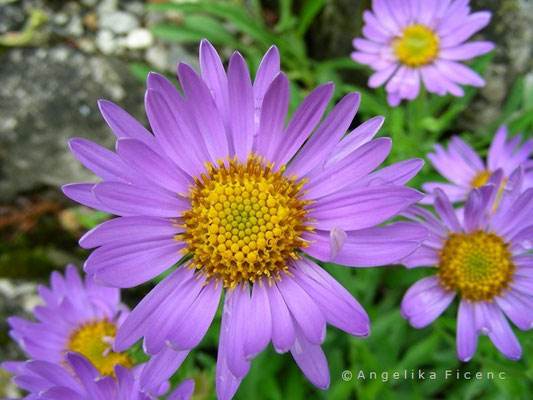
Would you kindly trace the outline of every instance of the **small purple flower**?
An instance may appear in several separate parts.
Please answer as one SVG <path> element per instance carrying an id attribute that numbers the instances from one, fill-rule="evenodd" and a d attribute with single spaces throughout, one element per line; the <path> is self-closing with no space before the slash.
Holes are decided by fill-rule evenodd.
<path id="1" fill-rule="evenodd" d="M 358 38 L 354 39 L 353 44 L 356 50 L 351 55 L 356 62 L 368 65 L 376 71 L 370 78 L 368 85 L 373 88 L 386 84 L 385 88 L 388 94 L 389 105 L 397 106 L 402 99 L 414 100 L 418 95 L 421 80 L 428 91 L 442 96 L 448 93 L 460 97 L 465 93 L 459 85 L 484 86 L 485 81 L 477 73 L 457 61 L 467 60 L 491 51 L 494 46 L 492 42 L 479 42 L 463 43 L 488 24 L 491 17 L 490 13 L 486 11 L 471 13 L 468 1 L 462 0 L 372 0 L 372 11 L 366 10 L 363 15 L 364 22 L 363 33 L 366 39 Z"/>
<path id="2" fill-rule="evenodd" d="M 17 385 L 31 393 L 24 399 L 31 400 L 41 399 L 46 400 L 153 400 L 158 398 L 153 395 L 143 392 L 139 386 L 139 381 L 133 371 L 119 364 L 115 365 L 113 374 L 116 378 L 109 376 L 102 376 L 96 368 L 84 357 L 76 353 L 70 352 L 65 355 L 65 361 L 68 369 L 48 361 L 34 360 L 23 362 L 6 362 L 2 365 L 10 372 L 17 376 L 13 379 Z M 165 399 L 170 400 L 187 400 L 191 398 L 194 388 L 194 380 L 185 380 Z"/>
<path id="3" fill-rule="evenodd" d="M 494 173 L 485 186 L 473 189 L 469 195 L 464 210 L 464 219 L 460 215 L 463 211 L 454 210 L 446 194 L 440 189 L 435 190 L 435 207 L 438 217 L 419 206 L 410 207 L 404 215 L 419 222 L 433 233 L 418 250 L 402 261 L 407 268 L 426 266 L 435 266 L 435 275 L 420 280 L 409 288 L 403 299 L 401 307 L 402 314 L 415 328 L 422 328 L 433 322 L 450 305 L 457 293 L 461 296 L 457 320 L 457 356 L 465 362 L 471 359 L 477 346 L 478 334 L 488 335 L 499 351 L 509 358 L 515 360 L 521 358 L 521 347 L 505 316 L 511 320 L 519 329 L 528 330 L 533 327 L 533 257 L 533 188 L 522 190 L 523 172 L 520 167 L 509 178 L 503 189 L 503 171 L 499 170 Z"/>
<path id="4" fill-rule="evenodd" d="M 369 319 L 361 305 L 338 283 L 304 253 L 320 260 L 366 267 L 392 263 L 410 254 L 428 234 L 426 229 L 413 223 L 403 222 L 377 227 L 422 198 L 420 193 L 403 185 L 421 169 L 422 160 L 408 160 L 373 172 L 390 152 L 391 142 L 388 138 L 373 139 L 384 119 L 376 116 L 345 136 L 359 105 L 359 94 L 347 94 L 320 123 L 334 88 L 330 82 L 312 90 L 285 127 L 289 97 L 289 79 L 280 71 L 278 50 L 273 46 L 264 56 L 253 83 L 244 59 L 237 51 L 230 59 L 227 74 L 215 49 L 205 40 L 200 45 L 201 77 L 187 64 L 178 64 L 178 74 L 184 97 L 162 76 L 151 73 L 147 79 L 146 108 L 153 135 L 121 109 L 106 100 L 100 103 L 101 112 L 118 139 L 115 153 L 83 139 L 71 139 L 70 145 L 78 160 L 104 180 L 100 183 L 81 183 L 64 186 L 65 194 L 79 203 L 120 216 L 89 231 L 80 241 L 82 248 L 97 248 L 85 262 L 85 271 L 104 283 L 119 287 L 133 287 L 162 274 L 183 258 L 183 264 L 169 273 L 134 309 L 116 334 L 115 351 L 125 350 L 144 336 L 144 349 L 153 356 L 140 378 L 142 389 L 149 389 L 168 378 L 201 341 L 213 319 L 221 297 L 225 292 L 216 375 L 217 396 L 221 399 L 231 398 L 249 369 L 251 360 L 271 342 L 278 353 L 290 352 L 308 379 L 319 388 L 329 387 L 328 363 L 320 345 L 325 340 L 326 322 L 361 338 L 369 334 Z"/>
<path id="5" fill-rule="evenodd" d="M 59 365 L 65 362 L 65 354 L 69 351 L 75 351 L 87 357 L 102 375 L 112 375 L 114 365 L 118 363 L 126 367 L 132 367 L 132 359 L 126 354 L 112 351 L 113 341 L 118 328 L 127 316 L 128 310 L 120 301 L 120 290 L 96 284 L 91 276 L 86 276 L 84 283 L 74 266 L 70 265 L 66 269 L 65 277 L 55 271 L 51 275 L 51 287 L 39 286 L 38 291 L 46 305 L 36 307 L 34 311 L 37 322 L 31 322 L 19 317 L 9 317 L 8 322 L 11 327 L 10 335 L 32 359 L 51 362 Z"/>
<path id="6" fill-rule="evenodd" d="M 445 150 L 439 143 L 434 146 L 435 152 L 427 155 L 434 168 L 452 183 L 432 182 L 426 183 L 421 187 L 430 194 L 437 188 L 441 189 L 447 196 L 452 203 L 465 201 L 472 188 L 479 188 L 485 184 L 493 172 L 499 169 L 503 170 L 504 180 L 520 165 L 524 170 L 524 187 L 533 187 L 533 162 L 530 158 L 533 151 L 533 140 L 528 140 L 521 144 L 522 140 L 521 134 L 507 140 L 507 126 L 502 126 L 497 131 L 490 146 L 486 162 L 465 142 L 457 136 L 453 137 Z M 423 202 L 431 202 L 433 197 L 427 196 Z"/>

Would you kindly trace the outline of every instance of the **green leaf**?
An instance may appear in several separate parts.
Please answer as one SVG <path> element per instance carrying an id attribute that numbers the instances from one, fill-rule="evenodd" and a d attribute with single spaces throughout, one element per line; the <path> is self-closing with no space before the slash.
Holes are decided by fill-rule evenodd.
<path id="1" fill-rule="evenodd" d="M 180 11 L 186 14 L 185 20 L 194 13 L 209 14 L 220 18 L 234 25 L 240 32 L 249 36 L 262 44 L 265 49 L 271 44 L 278 42 L 275 36 L 266 31 L 262 25 L 255 21 L 241 8 L 233 4 L 224 2 L 198 1 L 193 2 L 186 1 L 179 3 L 173 3 L 151 4 L 147 6 L 149 10 L 158 11 L 167 11 L 171 10 Z"/>
<path id="2" fill-rule="evenodd" d="M 166 23 L 153 26 L 151 30 L 157 37 L 180 42 L 186 42 L 197 43 L 202 39 L 206 38 L 211 42 L 215 44 L 228 45 L 237 48 L 242 47 L 241 43 L 230 34 L 219 21 L 207 16 L 197 15 L 193 15 L 186 17 L 182 25 L 178 25 Z"/>
<path id="3" fill-rule="evenodd" d="M 145 82 L 149 72 L 153 71 L 153 68 L 145 64 L 137 63 L 130 63 L 129 65 L 128 63 L 128 68 L 133 75 L 138 79 L 143 82 Z"/>
<path id="4" fill-rule="evenodd" d="M 308 0 L 305 4 L 302 9 L 300 19 L 296 30 L 296 34 L 301 37 L 305 35 L 310 25 L 316 16 L 326 4 L 328 0 Z"/>

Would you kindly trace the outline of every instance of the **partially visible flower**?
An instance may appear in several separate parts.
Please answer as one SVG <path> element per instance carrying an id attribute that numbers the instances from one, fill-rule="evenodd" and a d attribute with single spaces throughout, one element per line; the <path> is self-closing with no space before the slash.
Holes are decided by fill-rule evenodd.
<path id="1" fill-rule="evenodd" d="M 464 361 L 471 359 L 477 347 L 478 334 L 488 335 L 497 349 L 510 359 L 519 359 L 523 351 L 505 316 L 523 331 L 533 328 L 533 254 L 533 187 L 522 191 L 523 171 L 519 168 L 511 176 L 502 191 L 503 172 L 499 170 L 495 172 L 486 185 L 472 190 L 464 208 L 464 223 L 460 219 L 462 212 L 455 211 L 446 194 L 440 189 L 435 190 L 435 208 L 438 218 L 424 208 L 413 206 L 404 214 L 428 228 L 433 234 L 411 255 L 402 261 L 407 268 L 430 266 L 435 268 L 435 275 L 420 280 L 409 288 L 402 301 L 401 310 L 403 316 L 416 328 L 422 328 L 430 324 L 450 305 L 456 295 L 461 296 L 457 319 L 457 357 Z"/>
<path id="2" fill-rule="evenodd" d="M 437 188 L 441 189 L 447 196 L 452 203 L 465 201 L 472 188 L 478 188 L 485 185 L 492 173 L 499 169 L 503 170 L 504 182 L 516 168 L 520 166 L 524 169 L 524 187 L 533 187 L 533 161 L 531 157 L 533 150 L 533 138 L 522 143 L 522 135 L 517 135 L 507 140 L 507 126 L 502 126 L 497 131 L 490 146 L 486 162 L 465 142 L 460 138 L 456 136 L 452 138 L 446 150 L 439 143 L 434 146 L 435 152 L 426 155 L 436 170 L 452 183 L 430 182 L 421 185 L 426 192 L 431 193 Z M 432 196 L 427 196 L 423 202 L 432 202 Z"/>
<path id="3" fill-rule="evenodd" d="M 119 328 L 114 349 L 121 352 L 143 337 L 145 350 L 153 356 L 140 378 L 143 389 L 148 389 L 170 376 L 201 341 L 212 322 L 222 296 L 225 292 L 216 375 L 217 397 L 231 399 L 250 367 L 251 360 L 272 342 L 276 352 L 289 352 L 313 385 L 327 389 L 330 380 L 327 361 L 321 348 L 328 323 L 360 338 L 369 334 L 369 319 L 363 308 L 342 286 L 305 254 L 320 260 L 365 267 L 390 264 L 410 254 L 428 234 L 426 229 L 413 223 L 401 222 L 378 226 L 422 198 L 420 193 L 403 185 L 415 175 L 424 163 L 420 160 L 409 160 L 374 171 L 386 158 L 392 145 L 388 137 L 372 140 L 384 119 L 375 117 L 346 135 L 359 105 L 359 94 L 349 93 L 322 119 L 334 89 L 330 82 L 310 92 L 285 127 L 289 98 L 289 80 L 279 69 L 279 53 L 274 46 L 264 56 L 253 82 L 243 57 L 237 52 L 232 56 L 226 73 L 217 52 L 206 40 L 200 46 L 201 76 L 186 64 L 178 64 L 178 75 L 184 96 L 163 76 L 151 73 L 147 80 L 146 109 L 154 135 L 121 109 L 109 102 L 100 102 L 101 111 L 118 139 L 115 153 L 82 138 L 69 141 L 76 158 L 105 181 L 97 184 L 81 183 L 64 186 L 64 193 L 79 203 L 120 216 L 92 229 L 79 241 L 83 248 L 95 248 L 83 268 L 98 280 L 119 287 L 132 287 L 150 280 L 173 267 L 185 255 L 185 259 L 142 300 Z"/>
<path id="4" fill-rule="evenodd" d="M 356 51 L 351 54 L 352 58 L 359 63 L 368 65 L 376 71 L 370 78 L 368 85 L 374 88 L 386 84 L 385 88 L 388 93 L 388 103 L 394 107 L 403 99 L 412 100 L 418 96 L 421 80 L 428 91 L 442 96 L 449 93 L 455 96 L 463 96 L 464 92 L 460 85 L 484 86 L 484 79 L 471 69 L 458 62 L 476 57 L 492 50 L 494 46 L 492 42 L 479 42 L 463 43 L 488 24 L 492 14 L 486 11 L 471 13 L 467 0 L 372 0 L 372 11 L 366 10 L 363 15 L 364 22 L 363 33 L 366 39 L 356 38 L 353 42 Z"/>
<path id="5" fill-rule="evenodd" d="M 19 317 L 9 317 L 8 322 L 11 327 L 10 335 L 32 359 L 51 362 L 59 365 L 65 363 L 65 354 L 70 351 L 85 355 L 102 375 L 113 375 L 114 364 L 120 364 L 128 368 L 133 367 L 133 360 L 125 353 L 113 352 L 112 347 L 117 330 L 128 314 L 128 310 L 120 301 L 120 290 L 96 284 L 91 276 L 86 275 L 83 283 L 76 268 L 70 264 L 66 269 L 65 278 L 55 270 L 51 276 L 51 287 L 39 286 L 38 291 L 45 303 L 45 306 L 37 306 L 34 311 L 37 322 L 29 321 Z"/>
<path id="6" fill-rule="evenodd" d="M 4 362 L 2 366 L 15 375 L 14 382 L 20 387 L 31 393 L 24 399 L 29 400 L 41 399 L 46 400 L 154 400 L 158 398 L 153 395 L 143 392 L 139 386 L 139 381 L 133 371 L 118 364 L 113 368 L 113 374 L 116 378 L 109 376 L 101 376 L 100 372 L 84 357 L 76 353 L 68 352 L 65 356 L 65 362 L 68 368 L 63 367 L 49 361 L 33 360 L 25 362 Z M 194 388 L 194 380 L 185 380 L 165 399 L 170 400 L 188 400 L 192 395 Z"/>

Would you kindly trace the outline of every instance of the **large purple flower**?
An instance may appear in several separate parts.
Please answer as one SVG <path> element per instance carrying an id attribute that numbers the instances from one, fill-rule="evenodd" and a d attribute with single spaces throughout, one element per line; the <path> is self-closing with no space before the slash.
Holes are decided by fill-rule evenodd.
<path id="1" fill-rule="evenodd" d="M 454 210 L 446 194 L 440 189 L 435 190 L 435 209 L 439 218 L 423 208 L 416 206 L 409 208 L 405 215 L 419 222 L 433 233 L 411 256 L 402 261 L 406 267 L 432 266 L 436 268 L 434 276 L 421 279 L 406 292 L 401 306 L 402 314 L 415 328 L 422 328 L 433 322 L 450 304 L 457 294 L 461 296 L 457 319 L 457 357 L 464 361 L 471 359 L 477 346 L 477 336 L 484 333 L 507 358 L 516 359 L 521 358 L 521 347 L 505 316 L 521 329 L 528 330 L 533 327 L 533 258 L 531 252 L 533 240 L 533 188 L 522 190 L 523 172 L 520 167 L 511 176 L 503 188 L 503 171 L 499 170 L 495 172 L 486 185 L 472 190 L 464 207 L 464 222 L 459 218 L 463 211 Z"/>
<path id="2" fill-rule="evenodd" d="M 11 327 L 10 335 L 32 359 L 51 362 L 59 365 L 65 363 L 65 356 L 68 351 L 75 351 L 87 357 L 102 375 L 112 375 L 114 364 L 120 364 L 128 368 L 133 367 L 133 360 L 126 354 L 112 351 L 113 341 L 118 328 L 127 316 L 128 310 L 120 301 L 120 290 L 96 284 L 91 276 L 86 276 L 84 283 L 74 266 L 70 265 L 66 268 L 65 278 L 55 270 L 51 276 L 51 289 L 41 285 L 38 290 L 46 305 L 35 307 L 34 314 L 38 321 L 32 322 L 19 317 L 9 317 L 8 322 Z"/>
<path id="3" fill-rule="evenodd" d="M 267 52 L 252 83 L 244 58 L 237 52 L 230 58 L 227 75 L 216 51 L 206 40 L 200 46 L 201 77 L 187 64 L 178 64 L 178 74 L 184 97 L 162 75 L 150 74 L 147 81 L 146 108 L 154 136 L 119 107 L 103 100 L 99 107 L 118 139 L 115 153 L 82 139 L 73 139 L 69 144 L 80 161 L 105 181 L 97 184 L 82 183 L 64 186 L 65 194 L 80 203 L 121 216 L 92 229 L 79 242 L 85 248 L 98 247 L 86 261 L 85 271 L 104 283 L 124 288 L 139 285 L 166 271 L 183 257 L 183 264 L 171 272 L 135 308 L 116 334 L 115 351 L 124 350 L 144 336 L 144 349 L 154 356 L 141 376 L 141 384 L 146 390 L 172 375 L 192 348 L 201 342 L 217 310 L 221 293 L 225 293 L 216 377 L 217 393 L 220 399 L 231 398 L 250 368 L 250 360 L 271 342 L 279 353 L 289 351 L 311 382 L 322 389 L 329 386 L 327 362 L 321 347 L 327 322 L 358 337 L 369 334 L 369 317 L 355 299 L 318 265 L 304 256 L 304 252 L 320 260 L 366 267 L 391 263 L 411 253 L 427 235 L 426 229 L 412 223 L 401 222 L 382 227 L 375 227 L 422 198 L 419 192 L 402 186 L 422 167 L 422 160 L 410 160 L 373 172 L 388 155 L 392 142 L 387 138 L 372 140 L 384 119 L 374 117 L 343 138 L 357 110 L 360 96 L 348 93 L 320 123 L 334 88 L 330 82 L 312 90 L 285 127 L 289 97 L 289 81 L 279 69 L 279 53 L 274 46 Z"/>
<path id="4" fill-rule="evenodd" d="M 422 188 L 431 194 L 437 187 L 445 192 L 451 202 L 465 201 L 471 189 L 483 186 L 495 170 L 502 169 L 505 179 L 519 166 L 523 167 L 525 176 L 524 187 L 533 187 L 533 162 L 530 158 L 533 151 L 533 140 L 528 140 L 521 144 L 522 140 L 521 135 L 517 135 L 507 141 L 507 126 L 502 126 L 497 131 L 490 146 L 486 162 L 465 142 L 459 137 L 453 137 L 446 150 L 438 143 L 434 147 L 435 152 L 427 155 L 434 168 L 452 183 L 432 182 L 425 183 Z M 432 196 L 427 196 L 424 201 L 431 202 Z"/>
<path id="5" fill-rule="evenodd" d="M 457 61 L 467 60 L 492 51 L 493 44 L 489 42 L 479 42 L 463 43 L 488 23 L 492 14 L 486 11 L 471 13 L 467 0 L 372 0 L 372 11 L 365 11 L 363 15 L 364 22 L 363 33 L 366 39 L 356 38 L 353 42 L 356 51 L 351 54 L 352 58 L 359 63 L 368 65 L 376 71 L 370 78 L 368 85 L 374 88 L 386 84 L 385 88 L 388 93 L 388 101 L 394 107 L 403 99 L 412 100 L 418 96 L 421 80 L 428 91 L 442 95 L 449 93 L 455 96 L 463 96 L 464 92 L 460 85 L 483 86 L 485 81 L 477 73 Z"/>
<path id="6" fill-rule="evenodd" d="M 142 391 L 139 386 L 139 381 L 133 371 L 118 364 L 114 366 L 113 374 L 115 378 L 108 376 L 102 377 L 97 369 L 84 357 L 76 353 L 69 352 L 65 356 L 65 361 L 68 369 L 51 362 L 39 360 L 32 360 L 24 363 L 10 362 L 4 363 L 4 367 L 16 376 L 14 380 L 16 384 L 31 393 L 24 399 L 29 400 L 41 399 L 46 400 L 154 400 L 158 398 Z M 194 380 L 185 380 L 165 399 L 170 400 L 188 400 L 192 395 L 194 388 Z"/>

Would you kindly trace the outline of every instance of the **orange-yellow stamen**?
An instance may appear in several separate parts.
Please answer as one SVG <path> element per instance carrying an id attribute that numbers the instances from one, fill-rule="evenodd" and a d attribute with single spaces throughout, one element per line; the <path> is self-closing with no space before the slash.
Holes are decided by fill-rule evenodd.
<path id="1" fill-rule="evenodd" d="M 439 49 L 439 39 L 435 32 L 423 25 L 413 24 L 404 29 L 401 37 L 394 40 L 393 43 L 394 52 L 401 63 L 411 67 L 417 67 L 431 63 L 437 56 Z"/>
<path id="2" fill-rule="evenodd" d="M 70 336 L 66 351 L 74 351 L 86 357 L 102 375 L 114 376 L 114 367 L 116 363 L 130 369 L 133 364 L 133 360 L 126 354 L 115 352 L 111 350 L 111 341 L 116 335 L 117 329 L 115 324 L 106 320 L 91 322 L 83 325 L 74 331 Z"/>
<path id="3" fill-rule="evenodd" d="M 509 250 L 509 244 L 495 234 L 482 231 L 478 231 L 468 234 L 454 233 L 450 234 L 440 254 L 441 261 L 437 266 L 438 270 L 437 274 L 441 279 L 442 285 L 451 290 L 460 290 L 462 297 L 472 301 L 491 301 L 493 297 L 509 287 L 516 267 L 511 261 L 512 254 Z"/>
<path id="4" fill-rule="evenodd" d="M 180 239 L 186 241 L 187 245 L 185 252 L 193 255 L 193 265 L 209 278 L 220 279 L 226 287 L 232 287 L 245 280 L 254 282 L 261 277 L 278 279 L 281 272 L 287 272 L 291 259 L 298 259 L 297 249 L 306 246 L 306 242 L 300 237 L 303 231 L 313 231 L 312 227 L 305 224 L 308 220 L 305 205 L 311 202 L 302 199 L 302 191 L 303 181 L 296 182 L 296 177 L 287 178 L 282 175 L 282 171 L 273 172 L 270 164 L 264 165 L 257 156 L 251 155 L 246 164 L 231 159 L 227 164 L 219 162 L 218 166 L 208 165 L 208 172 L 197 179 L 189 194 L 192 207 L 182 214 L 186 231 Z"/>
<path id="5" fill-rule="evenodd" d="M 475 175 L 476 176 L 472 179 L 471 186 L 473 188 L 478 188 L 486 184 L 491 175 L 491 172 L 487 170 L 483 170 Z"/>

